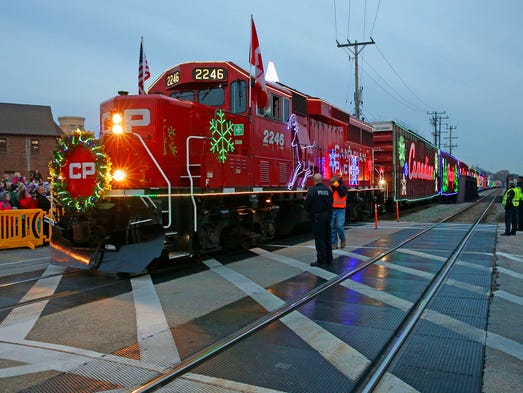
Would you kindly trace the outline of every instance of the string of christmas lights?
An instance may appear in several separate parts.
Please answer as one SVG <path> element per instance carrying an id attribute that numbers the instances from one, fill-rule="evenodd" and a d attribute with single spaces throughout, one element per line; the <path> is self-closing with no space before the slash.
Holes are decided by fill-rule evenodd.
<path id="1" fill-rule="evenodd" d="M 77 131 L 73 133 L 66 135 L 60 139 L 49 163 L 49 168 L 52 184 L 53 194 L 62 206 L 67 209 L 71 209 L 77 212 L 85 212 L 91 209 L 103 196 L 110 188 L 110 183 L 111 177 L 110 173 L 111 163 L 104 151 L 103 146 L 100 141 L 96 139 L 93 133 L 86 131 Z M 73 196 L 70 191 L 67 176 L 63 175 L 64 168 L 68 165 L 68 155 L 78 147 L 82 147 L 90 152 L 94 156 L 95 162 L 95 175 L 96 179 L 92 188 L 92 192 L 86 196 Z"/>

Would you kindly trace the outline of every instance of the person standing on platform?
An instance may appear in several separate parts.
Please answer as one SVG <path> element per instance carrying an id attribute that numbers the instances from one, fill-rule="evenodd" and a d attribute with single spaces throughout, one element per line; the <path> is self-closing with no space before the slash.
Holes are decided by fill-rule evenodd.
<path id="1" fill-rule="evenodd" d="M 37 203 L 35 199 L 31 196 L 26 188 L 21 188 L 18 194 L 18 200 L 20 207 L 20 209 L 33 209 L 37 207 Z"/>
<path id="2" fill-rule="evenodd" d="M 312 229 L 314 237 L 317 256 L 317 261 L 310 266 L 326 266 L 332 263 L 333 258 L 331 246 L 331 222 L 333 198 L 331 189 L 322 183 L 323 179 L 322 175 L 318 173 L 313 176 L 314 186 L 308 190 L 304 204 L 305 209 L 310 215 L 312 223 Z"/>
<path id="3" fill-rule="evenodd" d="M 20 209 L 20 206 L 18 198 L 19 190 L 17 186 L 18 185 L 12 184 L 10 194 L 11 194 L 10 198 L 10 202 L 12 207 L 12 209 Z"/>
<path id="4" fill-rule="evenodd" d="M 502 204 L 505 210 L 505 231 L 502 236 L 516 235 L 518 227 L 519 203 L 520 205 L 521 192 L 517 185 L 517 180 L 513 178 L 509 183 L 510 188 L 506 190 L 503 197 Z"/>
<path id="5" fill-rule="evenodd" d="M 36 181 L 37 186 L 42 184 L 42 176 L 38 169 L 35 169 L 33 173 L 31 174 L 30 179 L 32 181 Z"/>
<path id="6" fill-rule="evenodd" d="M 523 231 L 523 203 L 521 203 L 521 199 L 523 198 L 523 193 L 522 195 L 521 191 L 523 191 L 523 177 L 519 176 L 518 177 L 517 184 L 520 191 L 520 197 L 520 201 L 518 209 L 518 229 L 519 231 Z"/>
<path id="7" fill-rule="evenodd" d="M 37 201 L 36 207 L 43 210 L 47 213 L 49 213 L 50 207 L 51 207 L 50 198 L 46 193 L 44 186 L 38 186 L 37 188 L 37 192 L 35 195 L 36 203 Z"/>
<path id="8" fill-rule="evenodd" d="M 338 237 L 340 241 L 340 248 L 345 248 L 346 244 L 346 238 L 344 228 L 346 213 L 346 206 L 348 191 L 347 187 L 343 183 L 341 177 L 333 176 L 330 181 L 331 187 L 333 194 L 333 210 L 331 224 L 331 248 L 335 250 L 338 246 Z"/>

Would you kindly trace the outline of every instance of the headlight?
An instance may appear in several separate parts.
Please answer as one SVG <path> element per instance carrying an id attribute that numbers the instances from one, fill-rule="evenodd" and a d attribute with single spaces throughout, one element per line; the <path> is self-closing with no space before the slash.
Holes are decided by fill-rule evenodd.
<path id="1" fill-rule="evenodd" d="M 123 119 L 121 115 L 118 113 L 116 113 L 112 115 L 112 125 L 111 129 L 114 134 L 119 134 L 123 133 L 123 124 L 122 126 Z"/>
<path id="2" fill-rule="evenodd" d="M 114 180 L 118 182 L 123 181 L 125 178 L 125 172 L 122 170 L 118 170 L 120 169 L 116 170 L 115 170 L 112 177 L 113 177 Z"/>

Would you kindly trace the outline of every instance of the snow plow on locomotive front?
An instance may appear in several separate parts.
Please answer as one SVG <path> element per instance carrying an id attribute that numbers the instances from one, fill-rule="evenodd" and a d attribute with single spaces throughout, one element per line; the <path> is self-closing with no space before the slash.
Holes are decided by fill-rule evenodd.
<path id="1" fill-rule="evenodd" d="M 111 172 L 111 161 L 104 148 L 103 144 L 89 132 L 76 132 L 62 138 L 50 164 L 54 199 L 60 203 L 62 213 L 54 219 L 50 245 L 52 262 L 66 266 L 111 272 L 141 272 L 154 259 L 161 255 L 165 237 L 162 222 L 161 210 L 149 195 L 128 193 L 109 189 L 113 177 L 118 178 L 118 173 Z"/>

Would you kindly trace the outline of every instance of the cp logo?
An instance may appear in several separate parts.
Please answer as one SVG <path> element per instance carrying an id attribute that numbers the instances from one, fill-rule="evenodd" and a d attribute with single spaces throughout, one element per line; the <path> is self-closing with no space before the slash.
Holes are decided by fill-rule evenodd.
<path id="1" fill-rule="evenodd" d="M 67 156 L 66 161 L 62 167 L 61 174 L 65 181 L 67 190 L 73 198 L 86 197 L 93 195 L 97 181 L 96 159 L 93 153 L 87 148 L 83 146 L 76 146 Z"/>
<path id="2" fill-rule="evenodd" d="M 73 162 L 69 164 L 69 179 L 85 179 L 89 176 L 96 174 L 95 166 L 95 162 Z"/>

